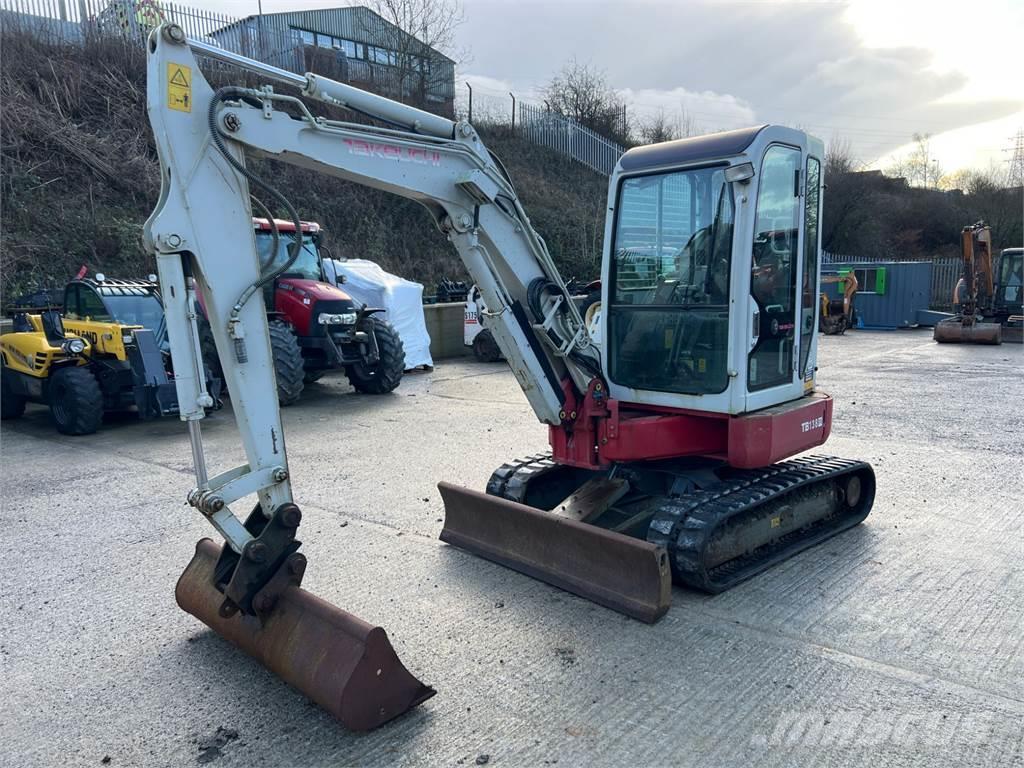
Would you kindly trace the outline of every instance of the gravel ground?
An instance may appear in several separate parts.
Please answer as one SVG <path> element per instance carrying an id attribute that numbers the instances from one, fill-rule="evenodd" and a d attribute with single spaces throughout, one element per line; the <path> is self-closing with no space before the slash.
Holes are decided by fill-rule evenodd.
<path id="1" fill-rule="evenodd" d="M 405 665 L 440 693 L 404 717 L 370 734 L 353 734 L 175 606 L 172 588 L 197 539 L 213 532 L 183 501 L 192 480 L 187 438 L 180 422 L 112 422 L 93 438 L 58 437 L 40 407 L 2 428 L 2 540 L 5 562 L 0 617 L 2 766 L 95 765 L 421 765 L 968 766 L 1021 765 L 1024 745 L 1024 505 L 1022 501 L 1024 360 L 1021 347 L 939 347 L 925 330 L 822 337 L 819 384 L 837 400 L 830 453 L 872 461 L 878 476 L 876 508 L 865 524 L 716 598 L 676 589 L 670 613 L 649 627 L 437 542 L 443 511 L 434 483 L 442 479 L 482 488 L 492 469 L 508 458 L 546 449 L 546 438 L 505 366 L 445 361 L 431 374 L 409 376 L 393 397 L 358 397 L 340 378 L 324 379 L 285 418 L 311 591 L 386 629 Z M 217 470 L 241 459 L 228 409 L 205 423 L 209 454 Z"/>

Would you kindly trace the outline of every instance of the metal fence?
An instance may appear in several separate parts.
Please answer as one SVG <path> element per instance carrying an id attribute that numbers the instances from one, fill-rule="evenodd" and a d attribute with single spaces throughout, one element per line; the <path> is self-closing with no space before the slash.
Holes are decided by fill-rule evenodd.
<path id="1" fill-rule="evenodd" d="M 952 297 L 954 289 L 962 274 L 962 261 L 960 257 L 946 257 L 933 260 L 930 308 L 934 310 L 952 311 L 953 307 Z"/>
<path id="2" fill-rule="evenodd" d="M 535 143 L 560 152 L 604 175 L 610 175 L 624 150 L 622 146 L 571 120 L 560 116 L 542 107 L 522 101 L 518 106 L 520 132 Z"/>
<path id="3" fill-rule="evenodd" d="M 624 150 L 621 145 L 570 119 L 558 115 L 541 105 L 516 97 L 513 93 L 503 95 L 466 85 L 457 91 L 455 106 L 457 116 L 479 125 L 499 125 L 511 128 L 529 141 L 556 151 L 606 176 L 610 175 Z"/>

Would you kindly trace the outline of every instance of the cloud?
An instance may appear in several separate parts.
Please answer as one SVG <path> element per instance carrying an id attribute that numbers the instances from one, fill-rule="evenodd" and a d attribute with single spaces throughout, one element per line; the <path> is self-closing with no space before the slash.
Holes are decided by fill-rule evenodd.
<path id="1" fill-rule="evenodd" d="M 747 102 L 729 94 L 721 94 L 710 91 L 694 92 L 681 87 L 668 90 L 650 89 L 635 90 L 628 88 L 619 91 L 627 103 L 632 106 L 633 113 L 643 120 L 662 112 L 668 117 L 687 115 L 700 131 L 710 131 L 733 128 L 742 125 L 752 125 L 758 122 L 754 108 Z"/>
<path id="2" fill-rule="evenodd" d="M 759 122 L 777 122 L 805 128 L 827 140 L 844 137 L 863 160 L 871 161 L 908 142 L 914 132 L 937 134 L 1006 117 L 1024 110 L 1020 98 L 970 99 L 964 74 L 937 69 L 932 52 L 919 47 L 868 48 L 845 16 L 846 6 L 839 4 L 769 3 L 629 3 L 589 0 L 557 3 L 528 0 L 512 3 L 466 0 L 466 22 L 462 30 L 462 43 L 472 48 L 475 71 L 517 88 L 517 92 L 537 91 L 572 57 L 605 70 L 611 84 L 624 92 L 639 112 L 664 106 L 667 112 L 684 106 L 702 128 L 729 128 Z"/>

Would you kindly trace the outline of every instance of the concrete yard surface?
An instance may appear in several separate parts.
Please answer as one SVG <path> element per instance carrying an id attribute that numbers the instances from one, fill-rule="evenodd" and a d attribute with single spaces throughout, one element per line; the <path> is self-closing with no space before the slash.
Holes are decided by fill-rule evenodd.
<path id="1" fill-rule="evenodd" d="M 186 429 L 176 419 L 149 424 L 121 418 L 90 438 L 59 437 L 39 406 L 2 428 L 3 599 L 0 603 L 2 766 L 336 765 L 517 766 L 1008 766 L 1024 764 L 1024 444 L 1024 350 L 1019 347 L 939 346 L 924 330 L 821 337 L 819 387 L 835 396 L 833 437 L 822 451 L 873 462 L 879 482 L 874 511 L 864 524 L 717 597 L 675 588 L 671 611 L 650 627 L 438 542 L 444 512 L 435 485 L 443 479 L 480 489 L 502 461 L 547 449 L 546 436 L 506 367 L 463 361 L 439 364 L 432 374 L 410 375 L 391 397 L 356 396 L 342 378 L 323 379 L 283 415 L 296 496 L 305 516 L 299 534 L 310 563 L 304 587 L 386 630 L 404 664 L 439 694 L 407 715 L 369 734 L 349 734 L 317 707 L 176 607 L 172 590 L 199 537 L 215 534 L 184 499 L 193 481 Z M 229 407 L 203 423 L 214 471 L 240 463 L 241 453 Z"/>

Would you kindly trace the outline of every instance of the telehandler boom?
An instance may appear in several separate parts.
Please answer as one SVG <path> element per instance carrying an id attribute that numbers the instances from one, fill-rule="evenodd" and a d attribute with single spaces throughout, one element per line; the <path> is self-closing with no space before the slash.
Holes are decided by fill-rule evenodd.
<path id="1" fill-rule="evenodd" d="M 377 726 L 434 694 L 403 668 L 383 632 L 300 589 L 305 563 L 295 536 L 302 516 L 293 499 L 260 287 L 276 276 L 261 269 L 253 234 L 251 192 L 301 226 L 292 203 L 244 165 L 247 152 L 417 200 L 456 249 L 489 308 L 482 317 L 539 420 L 548 426 L 552 453 L 506 464 L 494 472 L 485 494 L 441 482 L 447 514 L 441 539 L 645 621 L 656 621 L 669 607 L 672 580 L 715 593 L 865 519 L 874 498 L 874 475 L 868 464 L 827 457 L 786 458 L 824 443 L 831 428 L 832 400 L 814 389 L 822 143 L 799 131 L 770 125 L 634 149 L 623 155 L 610 181 L 603 267 L 600 347 L 594 344 L 540 235 L 533 229 L 507 174 L 471 125 L 421 111 L 313 74 L 297 75 L 186 38 L 179 27 L 164 24 L 149 36 L 148 107 L 162 170 L 161 199 L 145 226 L 145 241 L 156 256 L 167 314 L 182 419 L 188 423 L 198 486 L 187 497 L 226 540 L 222 547 L 204 538 L 177 586 L 178 603 L 356 729 Z M 199 427 L 210 398 L 204 390 L 195 305 L 197 293 L 203 299 L 246 454 L 247 464 L 209 477 Z M 265 87 L 210 88 L 193 55 L 224 61 L 298 90 L 302 97 L 369 115 L 387 128 L 315 117 L 303 99 Z M 231 505 L 255 493 L 259 502 L 243 523 Z"/>

